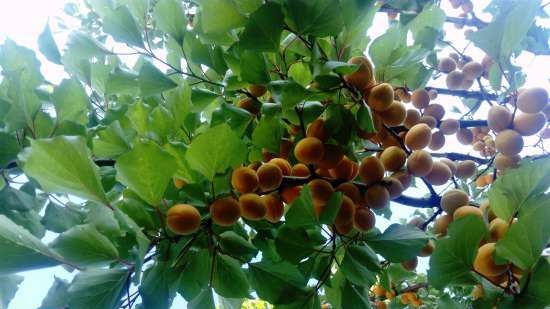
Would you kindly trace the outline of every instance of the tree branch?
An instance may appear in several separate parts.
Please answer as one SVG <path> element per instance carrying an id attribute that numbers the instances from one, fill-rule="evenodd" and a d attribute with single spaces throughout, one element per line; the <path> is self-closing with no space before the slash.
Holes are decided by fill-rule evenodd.
<path id="1" fill-rule="evenodd" d="M 453 161 L 458 161 L 471 160 L 479 164 L 485 164 L 489 163 L 491 159 L 482 158 L 469 155 L 460 153 L 450 152 L 448 153 L 431 153 L 432 157 L 445 158 L 447 158 Z"/>

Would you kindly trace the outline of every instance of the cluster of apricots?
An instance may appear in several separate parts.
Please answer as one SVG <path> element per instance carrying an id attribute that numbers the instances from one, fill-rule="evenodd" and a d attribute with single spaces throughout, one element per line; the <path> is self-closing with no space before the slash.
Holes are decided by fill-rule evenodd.
<path id="1" fill-rule="evenodd" d="M 485 217 L 487 218 L 489 234 L 489 239 L 481 241 L 474 263 L 474 270 L 495 284 L 500 285 L 508 284 L 508 270 L 517 279 L 521 278 L 522 270 L 513 265 L 497 265 L 494 260 L 494 255 L 496 247 L 496 242 L 504 237 L 514 220 L 508 222 L 495 216 L 490 207 L 488 201 L 483 201 L 479 207 L 470 205 L 469 197 L 467 193 L 458 189 L 451 189 L 444 193 L 441 199 L 441 207 L 445 213 L 437 218 L 432 229 L 435 235 L 442 236 L 446 235 L 449 224 L 459 218 L 469 215 L 473 215 L 483 219 Z"/>
<path id="2" fill-rule="evenodd" d="M 374 304 L 374 308 L 379 309 L 384 309 L 388 307 L 389 302 L 391 302 L 394 298 L 399 297 L 399 301 L 404 305 L 409 305 L 415 308 L 420 307 L 423 303 L 417 293 L 413 291 L 407 291 L 396 295 L 396 293 L 393 289 L 391 290 L 387 290 L 379 284 L 376 284 L 371 287 L 370 292 L 375 299 Z"/>
<path id="3" fill-rule="evenodd" d="M 446 84 L 449 90 L 466 90 L 471 88 L 477 79 L 484 76 L 487 77 L 492 62 L 491 62 L 490 58 L 485 58 L 481 63 L 473 61 L 468 58 L 462 57 L 455 53 L 451 53 L 448 57 L 443 57 L 439 59 L 438 66 L 438 70 L 442 73 L 446 74 Z"/>

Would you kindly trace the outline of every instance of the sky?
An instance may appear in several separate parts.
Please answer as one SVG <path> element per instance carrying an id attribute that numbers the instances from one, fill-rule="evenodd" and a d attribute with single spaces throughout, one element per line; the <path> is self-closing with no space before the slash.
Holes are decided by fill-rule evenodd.
<path id="1" fill-rule="evenodd" d="M 57 18 L 53 17 L 61 15 L 66 0 L 0 0 L 0 43 L 8 37 L 14 40 L 19 44 L 37 50 L 37 38 L 49 19 L 55 34 Z M 53 281 L 54 276 L 70 280 L 73 275 L 60 267 L 24 272 L 25 279 L 21 285 L 20 289 L 11 303 L 8 309 L 31 309 L 38 308 L 42 300 Z M 548 74 L 550 70 L 550 56 L 535 57 L 531 54 L 525 52 L 517 60 L 517 65 L 521 66 L 527 75 L 527 86 L 540 86 L 550 89 Z M 38 56 L 42 63 L 42 72 L 48 80 L 56 83 L 66 76 L 61 66 L 49 63 L 38 51 Z M 390 224 L 401 218 L 409 218 L 415 209 L 392 203 L 391 207 L 394 215 L 391 221 L 378 217 L 377 227 L 383 230 Z M 386 14 L 377 14 L 373 25 L 367 34 L 372 38 L 382 35 L 388 26 Z M 449 38 L 460 50 L 467 44 L 464 38 L 463 31 L 455 29 L 452 25 L 446 23 L 445 28 Z M 481 13 L 479 9 L 484 7 L 489 1 L 485 0 L 475 0 L 476 12 L 481 19 L 488 20 L 487 16 Z M 436 101 L 448 106 L 460 103 L 456 98 L 440 96 Z M 471 45 L 467 50 L 467 54 L 480 60 L 484 53 Z M 447 143 L 451 151 L 460 151 L 464 149 L 451 137 Z M 460 11 L 451 9 L 447 1 L 443 1 L 443 7 L 450 16 L 458 16 Z M 174 304 L 172 308 L 185 308 L 185 302 L 179 297 Z M 429 82 L 431 86 L 444 86 L 444 78 Z M 420 269 L 426 269 L 428 260 L 424 259 L 419 265 Z M 422 191 L 417 190 L 411 194 L 422 195 Z M 441 54 L 448 54 L 451 50 L 444 50 Z M 60 42 L 62 38 L 56 37 Z M 550 26 L 547 22 L 546 27 Z"/>

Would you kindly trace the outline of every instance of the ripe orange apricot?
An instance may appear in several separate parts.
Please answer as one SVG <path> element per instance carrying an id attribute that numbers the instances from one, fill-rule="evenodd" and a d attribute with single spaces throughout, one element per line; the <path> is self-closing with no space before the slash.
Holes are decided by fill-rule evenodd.
<path id="1" fill-rule="evenodd" d="M 394 95 L 393 88 L 390 84 L 386 83 L 382 83 L 373 87 L 370 92 L 367 100 L 368 104 L 374 111 L 378 112 L 382 112 L 388 109 L 394 100 Z"/>
<path id="2" fill-rule="evenodd" d="M 451 71 L 446 77 L 446 84 L 448 89 L 455 90 L 460 90 L 462 86 L 464 80 L 464 76 L 462 72 L 458 71 Z"/>
<path id="3" fill-rule="evenodd" d="M 183 235 L 187 235 L 191 234 L 195 232 L 199 229 L 201 222 L 201 217 L 199 211 L 194 207 L 190 205 L 186 204 L 177 204 L 169 208 L 167 212 L 166 222 L 171 231 L 177 234 Z"/>
<path id="4" fill-rule="evenodd" d="M 386 291 L 382 286 L 378 285 L 373 285 L 371 289 L 371 290 L 375 296 L 380 297 L 385 297 Z"/>
<path id="5" fill-rule="evenodd" d="M 377 209 L 381 209 L 385 207 L 389 203 L 390 199 L 389 193 L 387 189 L 383 186 L 379 184 L 375 184 L 367 188 L 365 195 L 365 200 L 367 204 L 370 208 Z"/>
<path id="6" fill-rule="evenodd" d="M 314 202 L 318 202 L 325 203 L 329 200 L 331 196 L 334 192 L 334 190 L 331 184 L 327 181 L 323 179 L 314 179 L 308 183 L 308 186 L 311 192 L 312 197 Z"/>
<path id="7" fill-rule="evenodd" d="M 301 192 L 302 186 L 294 186 L 292 187 L 286 187 L 281 190 L 281 197 L 283 201 L 287 204 L 291 204 L 296 198 L 298 198 Z"/>
<path id="8" fill-rule="evenodd" d="M 467 128 L 461 128 L 457 131 L 456 135 L 457 139 L 461 144 L 466 145 L 471 145 L 473 141 L 474 137 L 474 136 L 471 130 Z"/>
<path id="9" fill-rule="evenodd" d="M 517 99 L 517 105 L 518 109 L 525 113 L 537 113 L 543 110 L 543 109 L 548 103 L 548 93 L 545 88 L 539 87 L 527 89 L 520 93 Z"/>
<path id="10" fill-rule="evenodd" d="M 284 176 L 288 176 L 291 174 L 291 170 L 292 168 L 290 164 L 287 160 L 280 158 L 273 158 L 267 163 L 271 163 L 276 165 L 280 168 L 283 175 Z"/>
<path id="11" fill-rule="evenodd" d="M 354 161 L 350 160 L 349 158 L 345 156 L 335 168 L 329 170 L 330 175 L 335 178 L 347 180 L 353 180 L 357 175 L 359 168 L 358 164 Z"/>
<path id="12" fill-rule="evenodd" d="M 442 185 L 446 183 L 452 176 L 450 168 L 445 164 L 438 161 L 437 161 L 433 163 L 432 170 L 425 176 L 424 177 L 425 180 L 434 185 Z"/>
<path id="13" fill-rule="evenodd" d="M 392 200 L 400 196 L 404 190 L 403 186 L 399 180 L 395 178 L 391 177 L 387 177 L 383 178 L 384 185 L 388 191 L 389 195 Z"/>
<path id="14" fill-rule="evenodd" d="M 263 199 L 258 195 L 254 193 L 247 193 L 239 196 L 239 201 L 241 208 L 241 214 L 245 219 L 252 220 L 260 220 L 264 218 L 267 212 L 267 208 L 265 203 Z"/>
<path id="15" fill-rule="evenodd" d="M 470 160 L 460 161 L 456 166 L 458 168 L 456 169 L 455 176 L 462 179 L 467 179 L 473 176 L 474 176 L 475 173 L 477 169 L 477 167 L 474 161 Z"/>
<path id="16" fill-rule="evenodd" d="M 435 220 L 433 230 L 434 230 L 434 234 L 443 236 L 447 234 L 448 227 L 449 225 L 453 220 L 453 216 L 448 214 L 447 214 L 440 216 Z"/>
<path id="17" fill-rule="evenodd" d="M 359 176 L 366 185 L 369 185 L 373 183 L 378 182 L 384 177 L 384 171 L 385 173 L 384 167 L 381 161 L 377 157 L 373 156 L 369 156 L 362 159 L 361 163 L 359 167 Z"/>
<path id="18" fill-rule="evenodd" d="M 279 157 L 284 159 L 288 159 L 288 157 L 294 145 L 290 140 L 286 139 L 282 139 L 279 148 Z"/>
<path id="19" fill-rule="evenodd" d="M 265 219 L 270 222 L 273 223 L 279 222 L 282 217 L 284 213 L 284 207 L 283 203 L 281 199 L 278 195 L 273 193 L 267 194 L 261 197 L 266 207 Z"/>
<path id="20" fill-rule="evenodd" d="M 394 101 L 385 111 L 379 113 L 382 118 L 383 123 L 391 127 L 400 125 L 405 120 L 406 116 L 406 109 L 404 104 L 398 101 Z"/>
<path id="21" fill-rule="evenodd" d="M 322 118 L 318 118 L 313 121 L 313 122 L 309 124 L 306 130 L 306 137 L 314 137 L 324 142 L 328 139 L 328 134 L 326 131 L 325 126 L 325 122 Z"/>
<path id="22" fill-rule="evenodd" d="M 479 218 L 483 218 L 483 214 L 481 210 L 477 207 L 472 206 L 468 205 L 464 205 L 455 210 L 454 214 L 453 215 L 453 219 L 456 220 L 463 217 L 471 215 L 478 216 Z"/>
<path id="23" fill-rule="evenodd" d="M 241 208 L 238 202 L 234 199 L 230 197 L 226 197 L 215 200 L 210 206 L 210 214 L 212 219 L 215 224 L 222 226 L 230 226 L 237 222 L 241 215 Z"/>
<path id="24" fill-rule="evenodd" d="M 468 205 L 469 201 L 469 197 L 467 193 L 459 189 L 452 189 L 445 192 L 442 196 L 440 201 L 440 205 L 443 210 L 449 215 L 453 215 L 456 210 L 461 206 Z"/>
<path id="25" fill-rule="evenodd" d="M 488 221 L 490 222 L 496 218 L 496 216 L 492 210 L 491 208 L 488 200 L 485 200 L 480 203 L 480 211 L 481 209 L 483 213 L 487 215 Z"/>
<path id="26" fill-rule="evenodd" d="M 494 261 L 494 254 L 496 250 L 496 243 L 486 243 L 479 248 L 476 256 L 474 262 L 474 269 L 479 273 L 485 276 L 493 277 L 500 275 L 506 271 L 507 267 L 506 265 L 497 265 Z"/>
<path id="27" fill-rule="evenodd" d="M 441 149 L 445 145 L 446 139 L 444 135 L 441 131 L 437 131 L 432 134 L 431 142 L 430 140 L 429 148 L 432 150 L 437 150 Z"/>
<path id="28" fill-rule="evenodd" d="M 342 235 L 346 235 L 350 233 L 353 229 L 354 227 L 353 222 L 349 222 L 341 225 L 337 224 L 334 225 L 335 231 L 336 229 L 337 234 Z"/>
<path id="29" fill-rule="evenodd" d="M 317 163 L 323 158 L 324 154 L 324 146 L 321 140 L 317 138 L 313 137 L 306 137 L 297 143 L 294 150 L 294 154 L 297 160 L 303 163 L 308 164 Z"/>
<path id="30" fill-rule="evenodd" d="M 404 120 L 403 123 L 405 127 L 405 128 L 409 129 L 413 127 L 415 125 L 419 123 L 421 116 L 420 112 L 418 110 L 414 109 L 409 109 L 406 111 L 406 115 Z"/>
<path id="31" fill-rule="evenodd" d="M 437 120 L 434 117 L 426 115 L 422 115 L 419 121 L 419 123 L 423 123 L 427 125 L 432 129 L 436 128 L 437 124 Z"/>
<path id="32" fill-rule="evenodd" d="M 442 133 L 446 135 L 451 135 L 457 133 L 459 129 L 460 125 L 459 121 L 455 119 L 446 119 L 440 122 L 439 128 Z"/>
<path id="33" fill-rule="evenodd" d="M 490 222 L 489 226 L 489 230 L 491 237 L 494 241 L 497 241 L 503 238 L 507 231 L 508 231 L 509 227 L 508 223 L 504 220 L 500 218 L 495 218 Z"/>
<path id="34" fill-rule="evenodd" d="M 232 187 L 236 189 L 240 193 L 248 193 L 256 191 L 259 185 L 259 180 L 255 170 L 249 167 L 240 167 L 233 170 L 231 179 L 231 183 Z"/>
<path id="35" fill-rule="evenodd" d="M 432 240 L 429 240 L 419 253 L 418 256 L 421 257 L 426 257 L 430 256 L 433 252 L 434 248 L 434 244 Z"/>
<path id="36" fill-rule="evenodd" d="M 253 84 L 248 87 L 248 89 L 249 93 L 253 96 L 256 97 L 260 97 L 264 95 L 267 92 L 267 88 L 265 86 L 256 84 Z"/>
<path id="37" fill-rule="evenodd" d="M 254 115 L 256 115 L 260 112 L 261 108 L 261 103 L 257 100 L 253 98 L 247 97 L 242 99 L 238 102 L 237 106 L 245 110 Z"/>
<path id="38" fill-rule="evenodd" d="M 519 133 L 523 136 L 530 136 L 535 134 L 539 132 L 546 125 L 547 121 L 546 116 L 542 113 L 534 113 L 530 114 L 524 113 L 516 114 L 513 121 L 513 129 Z"/>
<path id="39" fill-rule="evenodd" d="M 400 264 L 407 270 L 410 271 L 414 271 L 416 268 L 418 264 L 418 259 L 419 258 L 415 257 L 410 260 L 405 261 Z"/>
<path id="40" fill-rule="evenodd" d="M 283 174 L 280 168 L 276 165 L 272 163 L 266 163 L 259 167 L 257 171 L 258 181 L 259 179 L 259 186 L 262 191 L 268 191 L 273 190 L 279 187 L 281 183 L 283 178 Z"/>
<path id="41" fill-rule="evenodd" d="M 472 81 L 478 78 L 483 74 L 484 70 L 483 66 L 478 62 L 473 61 L 469 61 L 471 62 L 466 63 L 462 69 L 463 74 L 465 80 L 469 80 Z"/>
<path id="42" fill-rule="evenodd" d="M 498 170 L 503 171 L 510 168 L 515 168 L 519 166 L 519 162 L 521 159 L 520 155 L 506 156 L 501 153 L 498 153 L 495 158 L 495 166 Z"/>
<path id="43" fill-rule="evenodd" d="M 445 108 L 440 104 L 436 103 L 432 103 L 427 106 L 424 111 L 424 115 L 430 116 L 435 118 L 436 120 L 441 121 L 443 118 L 445 114 Z"/>
<path id="44" fill-rule="evenodd" d="M 308 177 L 312 174 L 311 173 L 309 169 L 306 164 L 300 163 L 298 163 L 294 165 L 291 170 L 291 174 L 292 176 L 301 177 Z"/>
<path id="45" fill-rule="evenodd" d="M 337 145 L 329 144 L 324 144 L 324 153 L 322 158 L 317 164 L 318 167 L 325 169 L 329 169 L 334 168 L 341 162 L 344 157 L 344 153 L 341 147 Z"/>
<path id="46" fill-rule="evenodd" d="M 358 231 L 362 232 L 366 232 L 373 228 L 375 226 L 376 218 L 373 212 L 367 207 L 359 207 L 355 209 L 354 222 L 354 226 Z"/>
<path id="47" fill-rule="evenodd" d="M 401 169 L 405 163 L 407 157 L 405 152 L 400 147 L 394 146 L 390 146 L 383 151 L 380 156 L 380 160 L 386 170 L 395 172 Z"/>
<path id="48" fill-rule="evenodd" d="M 407 189 L 411 184 L 412 180 L 412 176 L 407 172 L 403 171 L 399 171 L 394 173 L 391 175 L 391 178 L 397 179 L 401 184 L 403 188 L 403 190 Z"/>
<path id="49" fill-rule="evenodd" d="M 340 192 L 341 192 L 346 196 L 351 199 L 354 203 L 358 203 L 361 199 L 360 192 L 356 185 L 351 182 L 344 182 L 336 187 L 335 191 Z"/>
<path id="50" fill-rule="evenodd" d="M 417 89 L 415 90 L 414 90 L 411 97 L 411 101 L 414 106 L 418 109 L 423 109 L 429 106 L 430 100 L 428 92 L 424 89 Z"/>
<path id="51" fill-rule="evenodd" d="M 334 223 L 337 225 L 344 225 L 349 223 L 353 223 L 353 221 L 355 213 L 355 205 L 353 201 L 347 196 L 343 195 L 345 196 L 342 196 L 342 202 L 339 210 L 336 216 Z"/>
<path id="52" fill-rule="evenodd" d="M 173 178 L 173 183 L 176 188 L 179 189 L 184 188 L 182 187 L 186 185 L 186 181 L 180 178 L 174 177 Z"/>
<path id="53" fill-rule="evenodd" d="M 426 148 L 430 143 L 432 134 L 431 133 L 431 128 L 427 125 L 423 123 L 419 123 L 412 127 L 408 132 L 405 137 L 404 142 L 406 146 L 412 150 L 416 150 Z"/>
<path id="54" fill-rule="evenodd" d="M 373 67 L 371 63 L 367 57 L 363 56 L 356 56 L 349 59 L 347 63 L 352 64 L 359 65 L 358 70 L 350 74 L 344 76 L 345 81 L 357 89 L 361 90 L 370 84 L 374 82 L 374 74 Z"/>
<path id="55" fill-rule="evenodd" d="M 433 165 L 433 161 L 432 157 L 430 153 L 424 150 L 416 150 L 411 153 L 408 159 L 407 164 L 407 168 L 411 174 L 418 177 L 422 177 L 428 174 L 431 170 Z"/>
<path id="56" fill-rule="evenodd" d="M 489 128 L 496 132 L 500 132 L 501 131 L 508 128 L 512 122 L 512 114 L 506 107 L 499 105 L 493 105 L 489 110 L 488 114 L 487 121 Z"/>
<path id="57" fill-rule="evenodd" d="M 456 68 L 456 63 L 454 59 L 449 57 L 444 57 L 440 59 L 438 65 L 438 70 L 444 73 L 449 73 L 455 70 Z"/>
<path id="58" fill-rule="evenodd" d="M 439 162 L 443 163 L 448 166 L 450 170 L 452 175 L 454 175 L 456 173 L 457 167 L 455 162 L 450 160 L 451 159 L 446 158 L 442 158 Z"/>
<path id="59" fill-rule="evenodd" d="M 495 140 L 496 149 L 504 155 L 507 156 L 513 156 L 519 154 L 523 148 L 524 142 L 522 136 L 517 132 L 510 129 L 499 132 L 496 137 Z"/>

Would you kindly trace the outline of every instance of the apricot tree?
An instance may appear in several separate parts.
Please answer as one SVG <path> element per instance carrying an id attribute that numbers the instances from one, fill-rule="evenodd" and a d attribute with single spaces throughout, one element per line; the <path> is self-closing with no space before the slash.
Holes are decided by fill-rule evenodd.
<path id="1" fill-rule="evenodd" d="M 525 84 L 525 76 L 515 62 L 521 53 L 549 55 L 548 31 L 537 24 L 547 5 L 534 0 L 494 0 L 484 9 L 490 18 L 478 18 L 472 1 L 453 0 L 445 11 L 443 1 L 303 0 L 166 0 L 106 1 L 67 4 L 65 13 L 80 21 L 80 29 L 45 29 L 37 41 L 44 58 L 64 69 L 68 76 L 58 83 L 49 82 L 34 52 L 7 39 L 0 47 L 0 190 L 0 306 L 7 306 L 22 279 L 18 272 L 60 265 L 76 273 L 70 283 L 56 278 L 40 308 L 102 309 L 125 308 L 170 308 L 177 294 L 186 299 L 188 308 L 240 308 L 245 300 L 280 309 L 303 308 L 543 308 L 550 305 L 550 262 L 544 252 L 550 240 L 550 159 L 544 143 L 550 137 L 548 89 Z M 449 23 L 460 29 L 470 43 L 460 50 L 444 30 Z M 367 37 L 375 17 L 387 15 L 389 26 L 381 36 Z M 398 223 L 405 209 L 415 209 L 414 217 Z M 387 228 L 375 223 L 382 217 L 394 220 Z M 66 37 L 67 46 L 57 46 Z"/>

